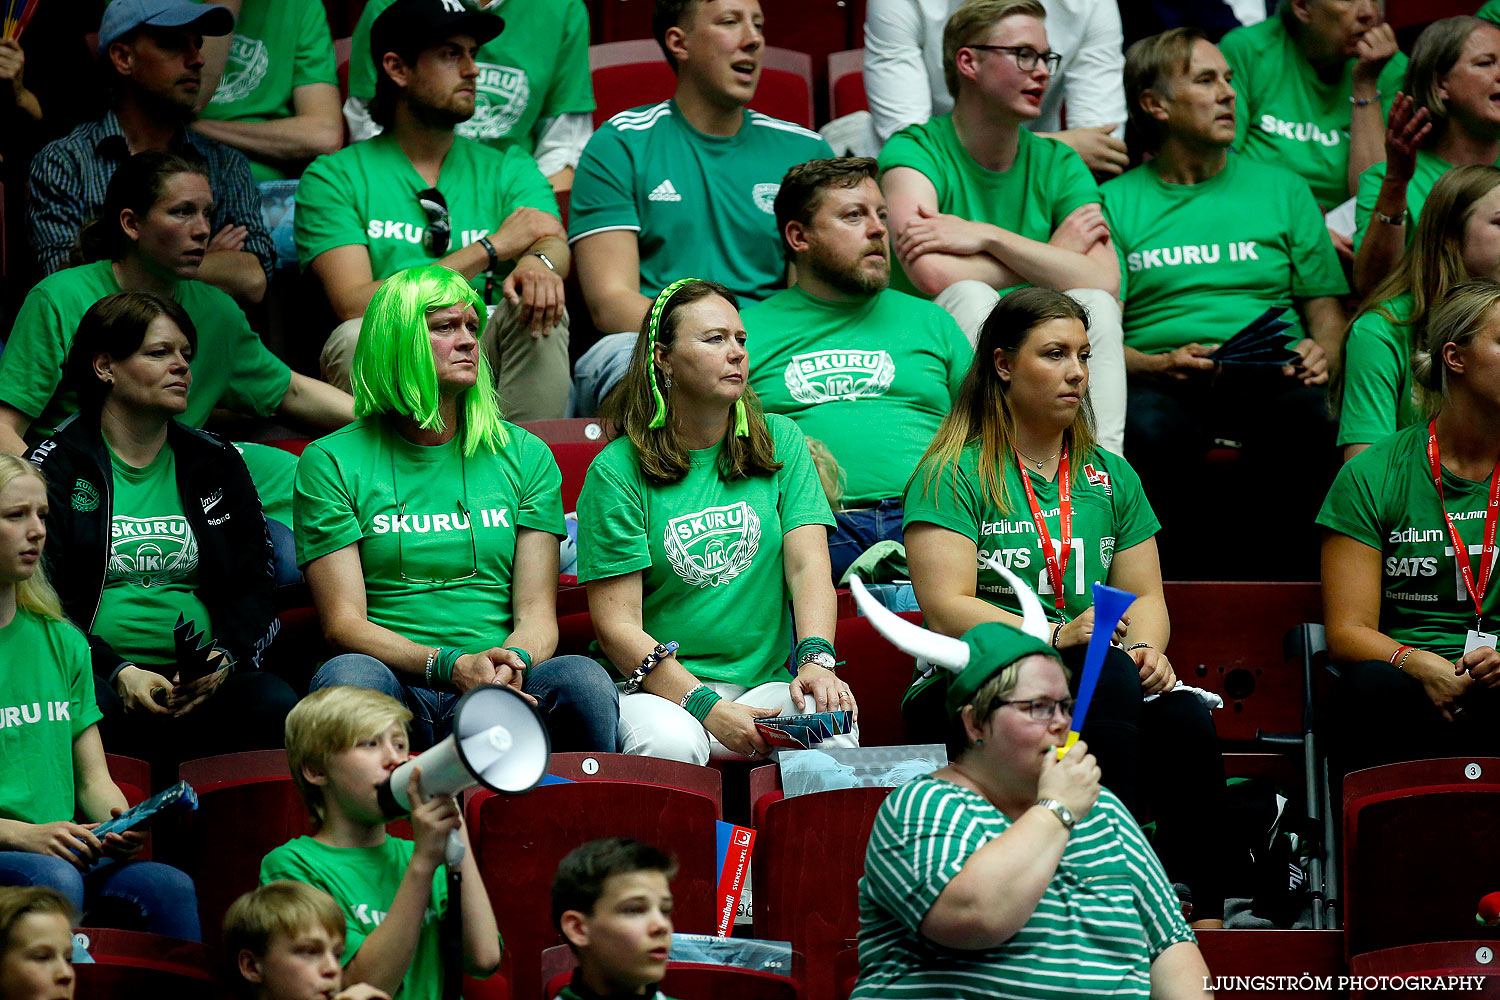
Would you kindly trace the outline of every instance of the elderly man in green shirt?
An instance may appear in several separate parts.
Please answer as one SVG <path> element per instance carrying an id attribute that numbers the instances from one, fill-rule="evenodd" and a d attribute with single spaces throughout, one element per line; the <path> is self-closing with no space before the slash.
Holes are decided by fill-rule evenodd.
<path id="1" fill-rule="evenodd" d="M 796 283 L 742 312 L 749 340 L 752 385 L 766 410 L 789 416 L 808 437 L 822 441 L 838 465 L 842 487 L 829 544 L 833 575 L 837 580 L 861 553 L 880 541 L 902 539 L 902 496 L 909 477 L 950 406 L 971 364 L 973 352 L 953 317 L 936 304 L 890 288 L 889 244 L 885 201 L 876 182 L 876 161 L 853 157 L 810 161 L 789 170 L 776 197 L 777 223 L 788 259 L 795 265 Z"/>

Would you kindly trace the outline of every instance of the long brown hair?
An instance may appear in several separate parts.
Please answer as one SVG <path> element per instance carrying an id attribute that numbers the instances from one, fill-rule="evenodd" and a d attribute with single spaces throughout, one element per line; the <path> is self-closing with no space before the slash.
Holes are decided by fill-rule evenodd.
<path id="1" fill-rule="evenodd" d="M 654 485 L 667 485 L 681 481 L 690 469 L 690 460 L 673 409 L 673 392 L 664 389 L 666 421 L 661 427 L 651 427 L 657 409 L 653 389 L 659 385 L 649 328 L 652 314 L 648 311 L 625 375 L 606 403 L 601 415 L 623 429 L 636 449 L 643 476 Z M 734 407 L 726 415 L 726 436 L 719 460 L 720 475 L 728 482 L 754 475 L 769 475 L 781 469 L 756 393 L 746 384 L 743 397 L 748 436 L 736 436 Z M 711 281 L 697 280 L 662 291 L 667 301 L 653 304 L 653 313 L 660 306 L 656 340 L 667 351 L 675 341 L 682 306 L 716 295 L 738 310 L 738 300 L 728 288 Z"/>
<path id="2" fill-rule="evenodd" d="M 1446 298 L 1454 287 L 1472 279 L 1462 259 L 1464 229 L 1476 203 L 1500 184 L 1500 169 L 1487 165 L 1469 165 L 1450 169 L 1437 180 L 1424 204 L 1411 245 L 1406 248 L 1395 269 L 1374 289 L 1350 324 L 1372 311 L 1407 333 L 1409 346 L 1420 347 L 1431 311 Z M 1331 390 L 1330 406 L 1335 416 L 1340 413 L 1344 390 L 1345 372 L 1341 369 Z M 1410 294 L 1412 301 L 1410 312 L 1404 319 L 1396 316 L 1389 307 L 1391 299 Z"/>
<path id="3" fill-rule="evenodd" d="M 992 357 L 997 349 L 1014 358 L 1034 328 L 1053 319 L 1075 319 L 1089 330 L 1087 309 L 1061 292 L 1031 286 L 1009 293 L 996 304 L 981 328 L 974 360 L 949 414 L 944 419 L 917 467 L 926 470 L 922 491 L 935 496 L 935 485 L 949 465 L 956 465 L 965 447 L 976 441 L 980 442 L 979 469 L 980 489 L 986 499 L 1000 511 L 1011 511 L 1005 484 L 1004 466 L 1014 449 L 1015 419 L 1008 398 L 1008 384 L 1000 379 Z M 1075 477 L 1096 447 L 1092 406 L 1086 398 L 1063 436 Z"/>

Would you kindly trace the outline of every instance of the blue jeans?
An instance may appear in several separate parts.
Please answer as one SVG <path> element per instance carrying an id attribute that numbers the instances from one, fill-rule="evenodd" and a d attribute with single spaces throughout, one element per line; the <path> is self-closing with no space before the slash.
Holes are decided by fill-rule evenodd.
<path id="1" fill-rule="evenodd" d="M 835 512 L 836 527 L 829 537 L 828 543 L 833 579 L 839 581 L 852 563 L 865 551 L 878 542 L 885 540 L 903 541 L 903 498 L 889 498 L 879 502 L 877 506 L 867 509 Z"/>
<path id="2" fill-rule="evenodd" d="M 274 586 L 281 587 L 302 582 L 303 576 L 296 559 L 294 538 L 292 529 L 274 518 L 265 517 L 273 552 Z"/>
<path id="3" fill-rule="evenodd" d="M 109 920 L 103 926 L 140 921 L 134 929 L 196 942 L 202 940 L 194 882 L 179 869 L 155 862 L 119 862 L 107 858 L 86 874 L 60 858 L 28 852 L 0 851 L 0 886 L 46 886 L 56 889 L 65 896 L 82 919 L 87 911 L 124 910 L 125 921 Z"/>
<path id="4" fill-rule="evenodd" d="M 639 335 L 632 332 L 608 334 L 602 337 L 579 358 L 573 369 L 571 414 L 580 417 L 597 415 L 602 401 L 623 377 L 629 366 Z"/>
<path id="5" fill-rule="evenodd" d="M 571 655 L 550 658 L 525 672 L 523 690 L 537 699 L 554 752 L 617 752 L 619 736 L 619 694 L 604 667 L 587 657 Z M 377 690 L 403 703 L 413 714 L 410 732 L 413 749 L 423 749 L 446 737 L 451 730 L 452 714 L 459 696 L 406 682 L 375 657 L 357 653 L 339 655 L 325 662 L 310 680 L 309 692 L 338 684 Z"/>

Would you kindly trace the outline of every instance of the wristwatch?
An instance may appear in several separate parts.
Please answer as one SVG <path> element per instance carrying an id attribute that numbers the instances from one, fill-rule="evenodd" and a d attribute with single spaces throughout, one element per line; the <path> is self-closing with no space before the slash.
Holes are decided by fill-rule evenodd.
<path id="1" fill-rule="evenodd" d="M 836 662 L 831 654 L 824 652 L 810 653 L 804 657 L 799 665 L 799 668 L 810 663 L 836 673 Z"/>
<path id="2" fill-rule="evenodd" d="M 1066 830 L 1071 831 L 1075 824 L 1076 820 L 1070 809 L 1057 799 L 1039 799 L 1035 804 L 1053 813 L 1062 824 Z"/>
<path id="3" fill-rule="evenodd" d="M 522 256 L 528 255 L 537 257 L 547 266 L 549 270 L 555 272 L 556 268 L 552 261 L 548 258 L 546 254 L 540 251 L 529 251 Z"/>

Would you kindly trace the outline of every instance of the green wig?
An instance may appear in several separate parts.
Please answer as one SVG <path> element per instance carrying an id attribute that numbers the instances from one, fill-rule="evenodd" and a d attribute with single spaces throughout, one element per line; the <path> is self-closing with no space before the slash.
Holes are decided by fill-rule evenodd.
<path id="1" fill-rule="evenodd" d="M 427 317 L 430 312 L 460 304 L 470 304 L 481 318 L 487 314 L 483 301 L 461 274 L 445 266 L 434 264 L 407 268 L 386 279 L 375 292 L 363 319 L 351 371 L 355 415 L 399 414 L 413 418 L 424 430 L 442 430 L 442 417 L 436 371 L 430 344 Z M 482 445 L 494 453 L 508 442 L 493 374 L 482 349 L 477 358 L 477 384 L 458 397 L 459 433 L 464 454 L 471 455 Z"/>

